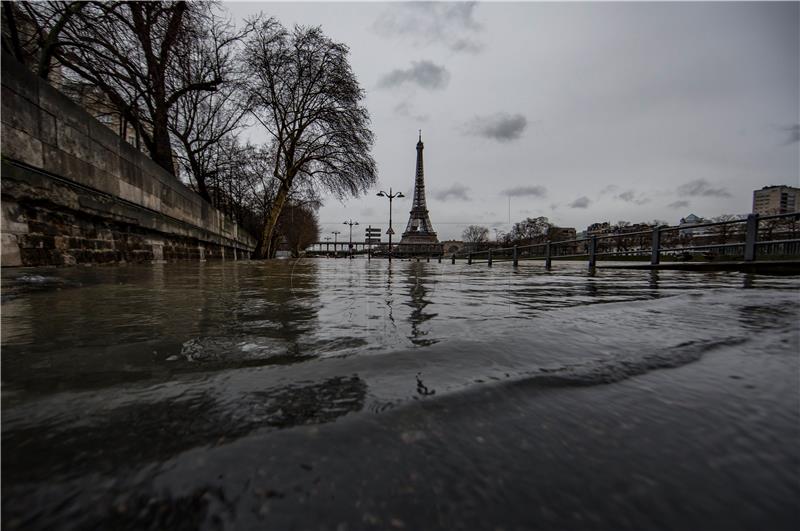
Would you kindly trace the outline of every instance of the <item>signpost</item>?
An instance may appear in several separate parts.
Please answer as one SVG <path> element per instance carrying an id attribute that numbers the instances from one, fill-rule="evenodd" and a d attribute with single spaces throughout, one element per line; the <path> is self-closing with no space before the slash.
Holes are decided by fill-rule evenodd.
<path id="1" fill-rule="evenodd" d="M 368 245 L 377 244 L 381 243 L 381 228 L 372 228 L 370 225 L 365 232 L 365 243 Z"/>
<path id="2" fill-rule="evenodd" d="M 368 259 L 371 259 L 371 254 L 372 246 L 377 244 L 378 246 L 381 242 L 381 229 L 368 226 L 365 232 L 365 244 L 367 245 L 368 255 Z"/>

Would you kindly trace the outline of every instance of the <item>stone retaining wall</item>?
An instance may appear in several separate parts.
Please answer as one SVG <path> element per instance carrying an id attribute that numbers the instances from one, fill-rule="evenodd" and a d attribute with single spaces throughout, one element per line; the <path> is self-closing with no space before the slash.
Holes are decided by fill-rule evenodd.
<path id="1" fill-rule="evenodd" d="M 199 260 L 214 258 L 249 258 L 256 244 L 253 238 L 183 184 L 55 89 L 27 72 L 5 53 L 2 58 L 2 148 L 2 265 L 63 265 L 92 262 Z"/>

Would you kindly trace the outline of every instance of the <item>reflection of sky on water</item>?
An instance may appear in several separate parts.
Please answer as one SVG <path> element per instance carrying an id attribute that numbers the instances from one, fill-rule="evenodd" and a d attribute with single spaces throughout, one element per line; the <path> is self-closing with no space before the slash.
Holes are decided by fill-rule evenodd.
<path id="1" fill-rule="evenodd" d="M 647 527 L 654 513 L 675 528 L 694 527 L 732 506 L 725 485 L 747 485 L 747 514 L 779 515 L 793 497 L 785 460 L 774 459 L 796 439 L 797 316 L 800 309 L 796 278 L 677 272 L 598 271 L 591 275 L 582 267 L 541 268 L 396 261 L 323 259 L 251 263 L 3 271 L 2 339 L 4 524 L 35 528 L 61 527 L 150 528 L 202 527 L 221 514 L 240 528 L 315 526 L 335 513 L 358 529 L 368 512 L 372 527 L 385 528 L 384 506 L 411 528 L 450 528 L 480 522 L 530 528 L 528 499 L 564 513 Z M 636 473 L 653 479 L 677 505 L 663 509 L 663 497 L 625 488 Z M 584 496 L 587 480 L 616 496 L 613 510 Z M 686 483 L 716 485 L 705 493 L 684 497 Z M 734 468 L 708 465 L 720 455 L 736 456 Z M 675 507 L 696 512 L 697 518 L 683 521 Z M 546 516 L 556 529 L 575 522 Z M 758 496 L 766 490 L 773 505 L 767 510 Z M 461 518 L 464 503 L 481 509 Z M 764 443 L 777 452 L 762 460 Z M 663 463 L 692 462 L 685 470 Z"/>
<path id="2" fill-rule="evenodd" d="M 266 263 L 217 263 L 3 271 L 2 344 L 5 393 L 34 389 L 112 386 L 117 382 L 170 378 L 172 374 L 250 366 L 292 363 L 319 357 L 381 353 L 397 349 L 426 347 L 454 339 L 479 340 L 492 331 L 508 329 L 555 309 L 611 302 L 637 301 L 720 288 L 792 286 L 792 279 L 725 273 L 599 271 L 591 275 L 584 267 L 559 264 L 551 273 L 529 264 L 516 269 L 500 262 L 494 266 L 407 261 L 320 259 Z"/>

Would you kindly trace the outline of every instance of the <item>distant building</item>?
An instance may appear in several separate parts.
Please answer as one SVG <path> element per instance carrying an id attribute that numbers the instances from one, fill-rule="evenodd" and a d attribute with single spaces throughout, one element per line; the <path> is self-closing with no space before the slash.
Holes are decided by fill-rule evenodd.
<path id="1" fill-rule="evenodd" d="M 766 186 L 759 190 L 753 191 L 753 208 L 752 212 L 761 215 L 790 213 L 800 211 L 800 188 L 798 188 L 782 185 L 775 186 Z"/>
<path id="2" fill-rule="evenodd" d="M 585 230 L 587 236 L 593 236 L 607 234 L 611 232 L 611 226 L 609 222 L 597 222 L 599 223 L 594 223 L 588 226 L 586 232 Z"/>
<path id="3" fill-rule="evenodd" d="M 576 239 L 576 229 L 572 227 L 563 227 L 551 226 L 548 231 L 548 239 L 551 241 L 558 241 L 571 240 Z"/>
<path id="4" fill-rule="evenodd" d="M 447 240 L 441 242 L 444 254 L 449 256 L 449 255 L 461 253 L 465 246 L 465 244 L 463 241 L 455 240 Z"/>
<path id="5" fill-rule="evenodd" d="M 679 227 L 681 227 L 679 234 L 683 236 L 699 236 L 707 233 L 707 227 L 693 228 L 690 227 L 699 224 L 706 223 L 706 220 L 692 213 L 685 217 L 680 219 L 679 223 Z"/>

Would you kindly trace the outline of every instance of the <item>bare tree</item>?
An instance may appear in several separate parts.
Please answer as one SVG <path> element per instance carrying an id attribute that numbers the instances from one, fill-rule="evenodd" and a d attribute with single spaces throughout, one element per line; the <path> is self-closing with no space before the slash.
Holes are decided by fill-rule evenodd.
<path id="1" fill-rule="evenodd" d="M 176 65 L 192 59 L 197 34 L 215 21 L 209 15 L 213 4 L 160 1 L 149 2 L 89 2 L 65 22 L 59 31 L 57 44 L 51 54 L 64 66 L 101 90 L 123 117 L 136 128 L 152 159 L 170 173 L 175 173 L 169 129 L 169 114 L 175 104 L 185 95 L 193 91 L 214 91 L 223 78 L 213 64 L 193 71 L 197 76 L 183 76 Z M 50 27 L 44 10 L 34 8 L 31 14 L 53 33 L 56 27 Z"/>
<path id="2" fill-rule="evenodd" d="M 727 244 L 732 237 L 742 234 L 742 229 L 743 227 L 741 223 L 726 223 L 726 224 L 709 227 L 709 232 L 711 233 L 718 244 Z M 742 216 L 729 214 L 724 214 L 711 219 L 712 222 L 726 222 L 737 221 L 743 219 Z"/>
<path id="3" fill-rule="evenodd" d="M 552 226 L 547 217 L 542 216 L 535 218 L 527 218 L 521 222 L 515 223 L 511 231 L 512 241 L 517 242 L 532 242 L 544 240 L 551 226 Z"/>
<path id="4" fill-rule="evenodd" d="M 463 230 L 462 237 L 463 241 L 468 244 L 468 247 L 472 250 L 476 250 L 479 245 L 489 241 L 489 229 L 486 227 L 475 225 L 470 225 Z"/>
<path id="5" fill-rule="evenodd" d="M 259 25 L 246 41 L 245 58 L 248 68 L 248 90 L 251 113 L 268 133 L 270 140 L 267 151 L 271 156 L 271 174 L 277 184 L 277 190 L 269 207 L 264 226 L 260 232 L 258 257 L 272 257 L 275 251 L 274 236 L 278 219 L 293 189 L 300 184 L 321 188 L 338 196 L 357 195 L 365 190 L 376 181 L 376 167 L 370 152 L 373 141 L 368 111 L 362 104 L 364 94 L 348 62 L 349 48 L 326 37 L 319 28 L 296 27 L 290 32 L 272 18 Z"/>
<path id="6" fill-rule="evenodd" d="M 21 63 L 29 67 L 39 78 L 48 79 L 57 49 L 62 45 L 62 31 L 73 16 L 79 13 L 89 3 L 80 1 L 66 2 L 61 1 L 45 2 L 15 2 L 3 1 L 2 6 L 2 48 Z"/>
<path id="7" fill-rule="evenodd" d="M 285 239 L 289 246 L 293 257 L 298 257 L 303 249 L 311 243 L 318 240 L 320 231 L 317 216 L 313 208 L 308 205 L 289 201 L 283 210 L 279 219 L 278 231 Z"/>
<path id="8" fill-rule="evenodd" d="M 197 192 L 208 201 L 214 203 L 210 193 L 208 181 L 213 180 L 220 171 L 226 151 L 225 146 L 246 123 L 243 119 L 247 112 L 242 89 L 240 65 L 236 55 L 236 44 L 254 28 L 255 21 L 249 21 L 241 31 L 236 31 L 231 23 L 211 13 L 207 24 L 195 31 L 193 38 L 186 43 L 187 52 L 176 59 L 176 70 L 186 81 L 218 75 L 222 80 L 217 91 L 204 91 L 196 90 L 185 92 L 177 99 L 171 113 L 169 127 L 177 142 L 177 158 L 183 173 L 190 178 Z"/>

